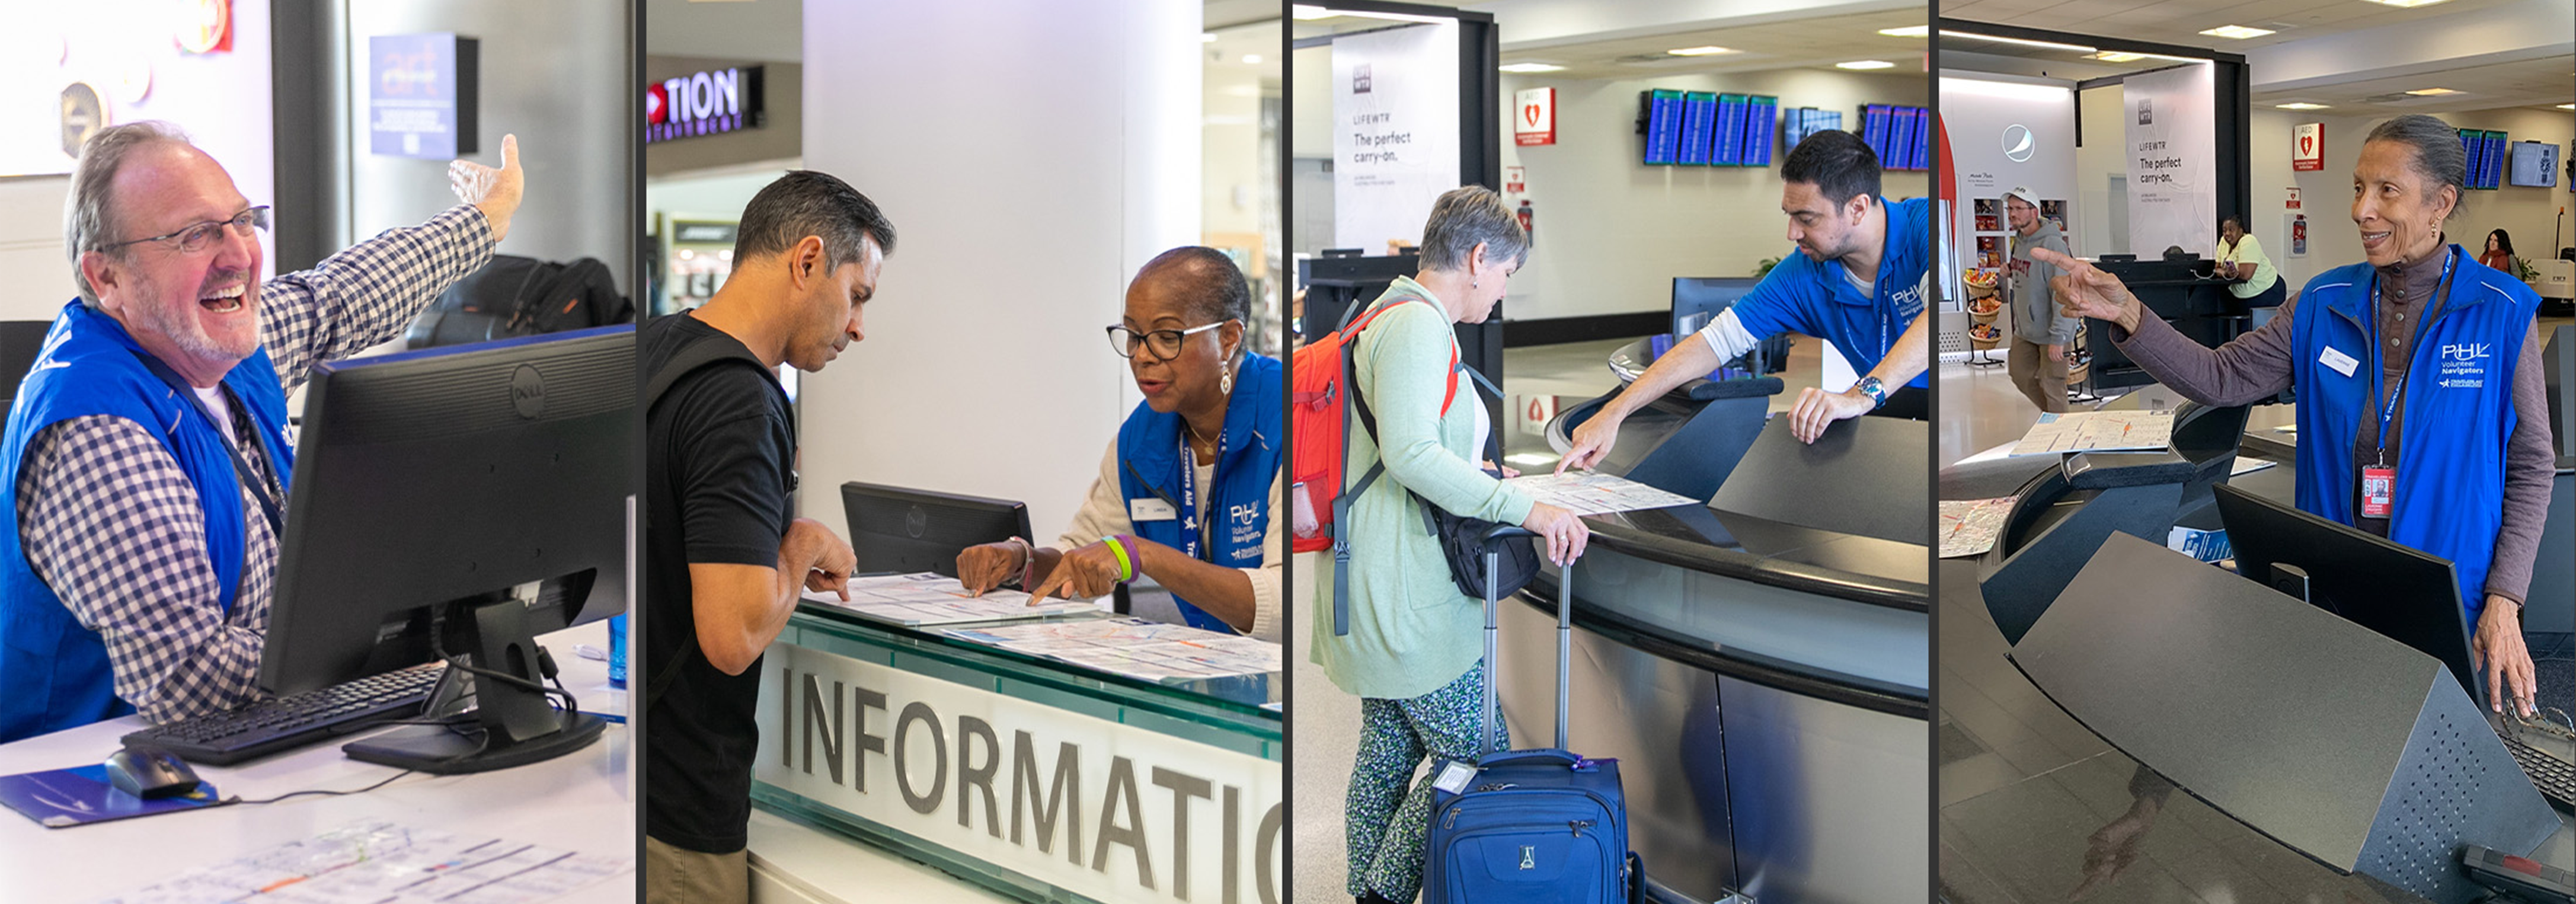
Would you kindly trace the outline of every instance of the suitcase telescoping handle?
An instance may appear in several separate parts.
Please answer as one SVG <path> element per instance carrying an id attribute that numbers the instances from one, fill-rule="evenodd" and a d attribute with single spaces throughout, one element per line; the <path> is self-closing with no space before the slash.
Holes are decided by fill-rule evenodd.
<path id="1" fill-rule="evenodd" d="M 1494 737 L 1491 728 L 1499 723 L 1496 664 L 1498 649 L 1498 583 L 1500 544 L 1511 539 L 1536 536 L 1532 531 L 1514 525 L 1496 525 L 1481 537 L 1486 566 L 1484 656 L 1485 674 L 1482 690 L 1482 715 L 1490 749 L 1509 749 L 1508 736 Z M 1558 609 L 1554 749 L 1562 750 L 1568 748 L 1572 579 L 1573 565 L 1569 563 L 1561 568 L 1557 598 Z"/>

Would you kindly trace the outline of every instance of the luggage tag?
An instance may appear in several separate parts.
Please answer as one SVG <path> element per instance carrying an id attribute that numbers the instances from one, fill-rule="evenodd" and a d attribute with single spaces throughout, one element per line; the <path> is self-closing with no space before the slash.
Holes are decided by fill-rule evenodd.
<path id="1" fill-rule="evenodd" d="M 1460 760 L 1450 760 L 1443 765 L 1433 784 L 1434 788 L 1453 794 L 1463 793 L 1478 773 L 1478 769 L 1470 763 Z"/>
<path id="2" fill-rule="evenodd" d="M 2363 467 L 2361 483 L 2362 516 L 2374 518 L 2391 518 L 2393 510 L 2393 488 L 2395 471 L 2394 467 L 2378 466 Z"/>

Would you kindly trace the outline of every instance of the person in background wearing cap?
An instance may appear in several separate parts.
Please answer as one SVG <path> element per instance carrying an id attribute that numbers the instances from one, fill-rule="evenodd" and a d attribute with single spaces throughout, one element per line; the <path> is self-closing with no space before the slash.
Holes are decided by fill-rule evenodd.
<path id="1" fill-rule="evenodd" d="M 2037 199 L 2027 187 L 2015 187 L 2006 194 L 2005 205 L 2008 223 L 2013 232 L 2003 294 L 2011 308 L 2013 332 L 2007 357 L 2008 375 L 2013 385 L 2045 412 L 2068 411 L 2066 350 L 2075 337 L 2081 320 L 2064 314 L 2052 296 L 2051 280 L 2062 272 L 2056 266 L 2032 258 L 2030 249 L 2043 248 L 2062 254 L 2071 253 L 2057 224 L 2040 215 Z"/>

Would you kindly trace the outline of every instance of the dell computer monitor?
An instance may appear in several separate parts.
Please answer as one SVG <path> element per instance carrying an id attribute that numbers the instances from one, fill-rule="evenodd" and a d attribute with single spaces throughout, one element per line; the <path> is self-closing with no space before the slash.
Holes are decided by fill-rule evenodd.
<path id="1" fill-rule="evenodd" d="M 598 736 L 597 718 L 557 711 L 533 685 L 541 680 L 534 635 L 623 613 L 628 594 L 630 516 L 640 439 L 633 326 L 625 325 L 321 364 L 309 383 L 284 523 L 275 594 L 258 681 L 279 695 L 302 692 L 442 658 L 521 676 L 529 685 L 486 677 L 474 680 L 477 728 L 436 726 L 344 747 L 355 758 L 441 773 L 496 768 L 570 752 Z"/>
<path id="2" fill-rule="evenodd" d="M 2447 560 L 2221 483 L 2211 488 L 2241 576 L 2294 596 L 2442 661 L 2474 700 L 2481 695 L 2470 657 L 2469 636 L 2453 564 Z"/>
<path id="3" fill-rule="evenodd" d="M 1030 538 L 1030 521 L 1023 503 L 857 482 L 848 482 L 841 487 L 858 574 L 873 574 L 934 572 L 949 577 L 957 576 L 956 557 L 967 547 L 1019 537 Z"/>

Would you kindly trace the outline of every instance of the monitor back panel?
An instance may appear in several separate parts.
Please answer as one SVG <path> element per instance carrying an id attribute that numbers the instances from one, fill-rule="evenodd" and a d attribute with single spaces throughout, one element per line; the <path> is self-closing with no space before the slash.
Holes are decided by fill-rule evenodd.
<path id="1" fill-rule="evenodd" d="M 952 577 L 957 575 L 956 558 L 966 547 L 1031 535 L 1026 507 L 1016 502 L 853 482 L 841 487 L 858 574 L 933 572 Z"/>
<path id="2" fill-rule="evenodd" d="M 2141 539 L 2115 533 L 2015 647 L 2010 658 L 2050 699 L 2121 751 L 2239 821 L 2338 870 L 2363 872 L 2443 904 L 2463 904 L 2477 895 L 2452 859 L 2461 844 L 2473 843 L 2528 855 L 2559 826 L 2556 815 L 2523 775 L 2456 681 L 2433 658 L 2296 600 Z"/>

